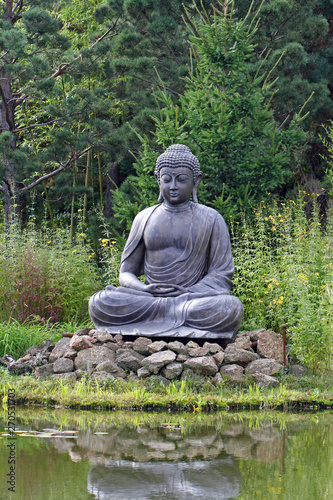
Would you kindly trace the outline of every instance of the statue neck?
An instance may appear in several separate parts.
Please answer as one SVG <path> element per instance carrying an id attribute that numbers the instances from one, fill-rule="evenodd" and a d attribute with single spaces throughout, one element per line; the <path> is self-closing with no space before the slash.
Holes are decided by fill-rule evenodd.
<path id="1" fill-rule="evenodd" d="M 172 213 L 182 212 L 186 211 L 191 210 L 192 206 L 190 199 L 183 203 L 175 205 L 172 205 L 167 202 L 164 200 L 162 205 L 161 206 L 168 212 L 174 212 Z"/>

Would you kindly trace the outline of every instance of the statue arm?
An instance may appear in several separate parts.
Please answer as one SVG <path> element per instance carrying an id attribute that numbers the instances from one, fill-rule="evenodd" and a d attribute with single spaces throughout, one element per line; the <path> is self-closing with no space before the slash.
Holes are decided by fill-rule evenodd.
<path id="1" fill-rule="evenodd" d="M 119 280 L 120 285 L 127 288 L 131 288 L 140 291 L 145 291 L 147 285 L 141 282 L 138 278 L 142 264 L 144 256 L 144 243 L 145 242 L 141 241 L 133 253 L 122 262 L 120 267 Z"/>

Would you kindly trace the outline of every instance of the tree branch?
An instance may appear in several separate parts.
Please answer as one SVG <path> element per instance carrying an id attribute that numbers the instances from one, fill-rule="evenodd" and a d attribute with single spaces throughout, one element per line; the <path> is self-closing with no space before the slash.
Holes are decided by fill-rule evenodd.
<path id="1" fill-rule="evenodd" d="M 77 112 L 75 113 L 70 113 L 62 117 L 57 118 L 44 123 L 39 123 L 16 129 L 11 132 L 16 133 L 17 133 L 22 131 L 31 129 L 37 127 L 43 126 L 47 126 L 52 124 L 56 122 L 81 113 Z"/>
<path id="2" fill-rule="evenodd" d="M 3 186 L 0 184 L 0 191 L 3 192 L 5 191 Z"/>
<path id="3" fill-rule="evenodd" d="M 82 57 L 82 54 L 80 54 L 69 63 L 65 63 L 61 64 L 57 70 L 51 75 L 51 78 L 56 78 L 61 75 L 71 66 Z M 96 45 L 108 36 L 111 31 L 115 28 L 118 22 L 119 18 L 114 22 L 114 23 L 112 27 L 111 27 L 100 37 L 90 46 L 88 50 L 89 50 L 93 49 Z M 117 35 L 118 33 L 117 32 L 112 35 L 112 37 Z"/>
<path id="4" fill-rule="evenodd" d="M 92 146 L 89 147 L 77 155 L 72 158 L 64 164 L 59 167 L 55 170 L 41 177 L 27 186 L 23 187 L 25 188 L 20 189 L 20 193 L 25 192 L 30 190 L 49 178 L 57 175 L 63 171 L 68 165 L 75 161 L 86 153 L 94 147 Z"/>
<path id="5" fill-rule="evenodd" d="M 152 82 L 149 80 L 142 77 L 140 77 L 136 75 L 132 75 L 132 77 L 140 80 L 143 81 L 154 84 L 163 89 L 165 89 L 164 88 L 170 92 L 175 95 L 180 96 L 181 94 L 171 89 L 170 88 L 163 85 L 159 84 L 156 82 Z"/>

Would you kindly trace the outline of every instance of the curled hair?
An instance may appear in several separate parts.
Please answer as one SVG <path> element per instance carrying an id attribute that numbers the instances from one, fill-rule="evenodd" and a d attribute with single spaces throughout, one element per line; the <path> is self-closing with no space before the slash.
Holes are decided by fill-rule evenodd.
<path id="1" fill-rule="evenodd" d="M 160 182 L 160 172 L 161 168 L 166 167 L 174 168 L 183 167 L 189 168 L 193 174 L 193 182 L 195 183 L 200 172 L 200 164 L 198 159 L 191 151 L 187 146 L 180 144 L 176 144 L 168 147 L 165 152 L 158 157 L 156 163 L 155 172 L 158 182 Z"/>

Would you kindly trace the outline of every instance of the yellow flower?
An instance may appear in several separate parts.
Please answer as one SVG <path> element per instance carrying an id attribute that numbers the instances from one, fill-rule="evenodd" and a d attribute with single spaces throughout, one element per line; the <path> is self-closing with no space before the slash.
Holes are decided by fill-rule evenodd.
<path id="1" fill-rule="evenodd" d="M 82 209 L 78 209 L 78 212 L 82 212 Z"/>
<path id="2" fill-rule="evenodd" d="M 71 252 L 74 253 L 78 252 L 77 251 L 77 249 L 75 249 Z"/>
<path id="3" fill-rule="evenodd" d="M 51 242 L 52 241 L 48 241 L 47 244 L 50 244 Z"/>
<path id="4" fill-rule="evenodd" d="M 14 204 L 13 207 L 15 208 L 19 205 L 16 204 Z"/>
<path id="5" fill-rule="evenodd" d="M 84 235 L 85 234 L 81 233 L 80 232 L 79 237 L 84 237 Z"/>

